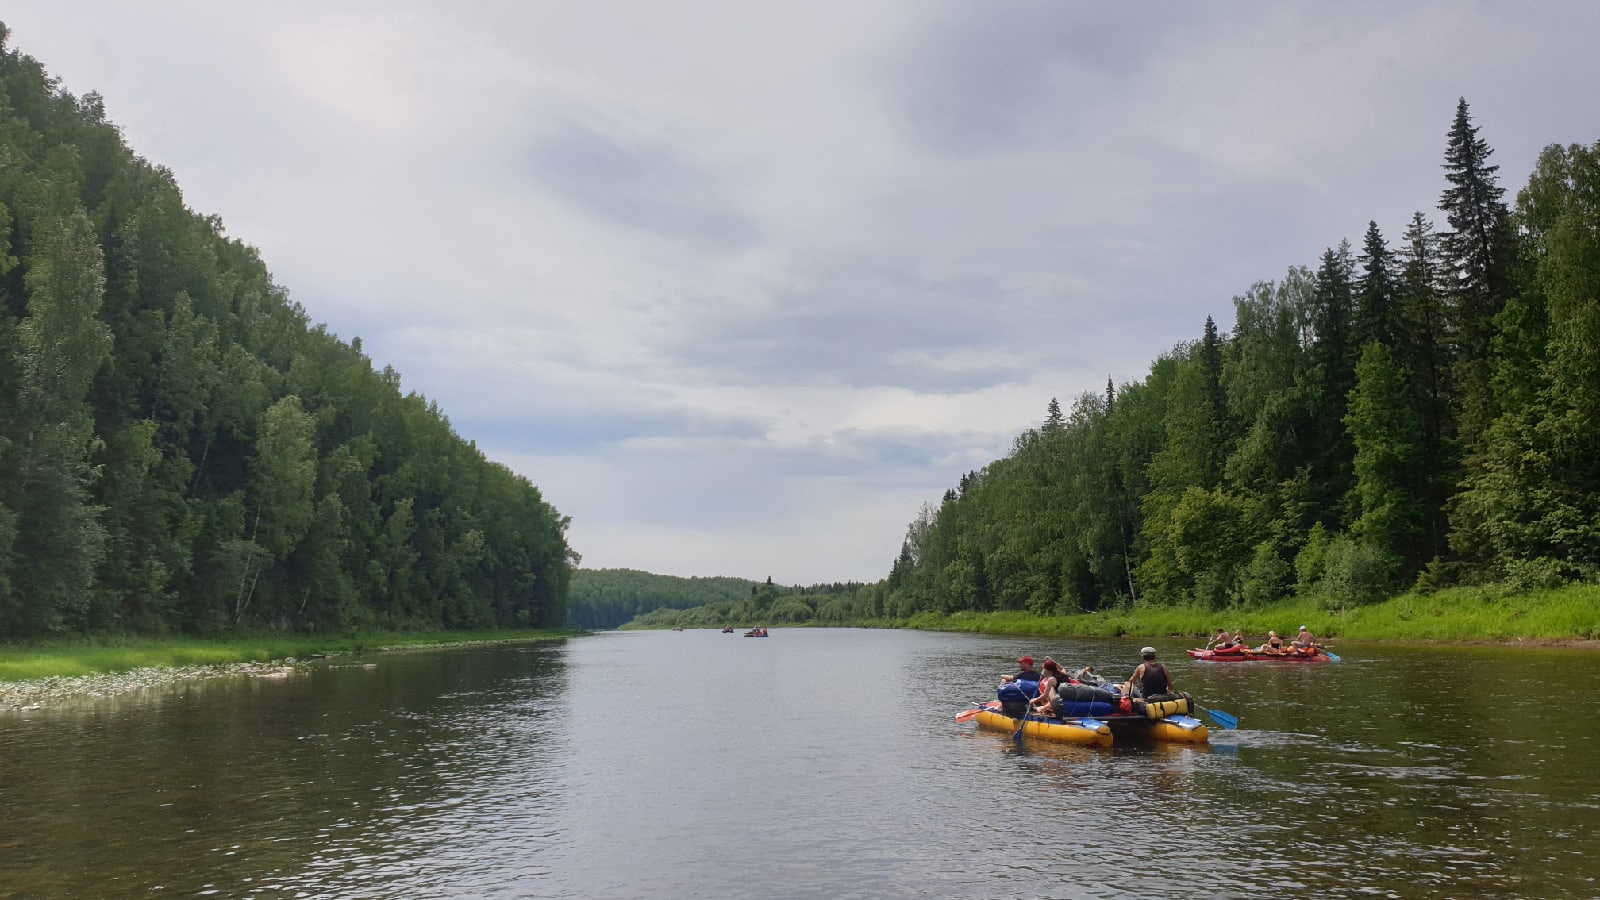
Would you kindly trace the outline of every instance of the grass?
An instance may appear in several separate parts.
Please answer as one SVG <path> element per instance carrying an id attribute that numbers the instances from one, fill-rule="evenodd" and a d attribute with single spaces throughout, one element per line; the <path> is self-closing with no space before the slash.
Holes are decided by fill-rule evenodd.
<path id="1" fill-rule="evenodd" d="M 1210 636 L 1220 627 L 1243 629 L 1248 643 L 1260 643 L 1271 629 L 1289 638 L 1304 624 L 1320 639 L 1497 642 L 1534 641 L 1544 643 L 1600 639 L 1600 585 L 1588 584 L 1514 594 L 1502 588 L 1454 588 L 1424 595 L 1409 593 L 1373 605 L 1331 610 L 1315 600 L 1302 598 L 1260 608 L 1136 607 L 1062 616 L 1044 616 L 1021 612 L 918 614 L 904 624 L 922 630 L 1050 636 Z"/>
<path id="2" fill-rule="evenodd" d="M 51 677 L 123 672 L 148 667 L 183 667 L 302 658 L 315 654 L 348 653 L 413 646 L 498 642 L 518 642 L 551 639 L 583 633 L 569 630 L 501 630 L 466 632 L 374 632 L 318 635 L 244 634 L 209 638 L 111 637 L 0 645 L 0 681 L 25 681 Z"/>

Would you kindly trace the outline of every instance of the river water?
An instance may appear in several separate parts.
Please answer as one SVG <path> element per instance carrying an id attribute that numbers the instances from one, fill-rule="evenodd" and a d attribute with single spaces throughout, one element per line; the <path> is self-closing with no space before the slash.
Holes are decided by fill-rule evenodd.
<path id="1" fill-rule="evenodd" d="M 606 633 L 554 643 L 388 653 L 336 660 L 283 678 L 216 678 L 130 696 L 83 699 L 0 715 L 0 897 L 1190 897 L 1600 897 L 1600 781 L 1591 765 L 1600 727 L 1600 658 L 1582 651 L 1344 645 L 1340 664 L 1209 664 L 1183 658 L 1184 642 L 1154 641 L 1182 690 L 1242 721 L 1235 732 L 1211 724 L 1211 744 L 1084 748 L 1036 743 L 953 721 L 971 703 L 991 699 L 997 678 L 1022 651 L 1125 677 L 1143 640 L 1021 639 L 890 631 L 792 629 L 758 640 L 711 631 Z"/>

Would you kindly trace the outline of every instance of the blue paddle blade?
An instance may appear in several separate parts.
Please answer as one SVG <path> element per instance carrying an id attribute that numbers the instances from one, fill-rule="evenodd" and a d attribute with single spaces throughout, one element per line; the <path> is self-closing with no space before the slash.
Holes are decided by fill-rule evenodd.
<path id="1" fill-rule="evenodd" d="M 1225 729 L 1232 730 L 1238 727 L 1238 718 L 1226 712 L 1209 709 L 1202 710 L 1217 724 Z"/>
<path id="2" fill-rule="evenodd" d="M 1335 662 L 1340 662 L 1340 657 L 1334 653 L 1323 648 L 1323 653 L 1331 660 Z"/>

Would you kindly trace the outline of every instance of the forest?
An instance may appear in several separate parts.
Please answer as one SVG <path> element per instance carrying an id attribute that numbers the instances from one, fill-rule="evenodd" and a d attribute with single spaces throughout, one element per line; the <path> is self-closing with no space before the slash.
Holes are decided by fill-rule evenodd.
<path id="1" fill-rule="evenodd" d="M 72 97 L 35 60 L 7 47 L 8 31 L 0 24 L 0 639 L 115 633 L 204 635 L 251 629 L 561 627 L 575 555 L 566 542 L 567 522 L 528 479 L 491 460 L 456 433 L 436 403 L 402 390 L 399 372 L 375 368 L 356 337 L 347 343 L 309 320 L 251 247 L 225 235 L 221 219 L 187 209 L 173 173 L 133 154 L 96 94 Z"/>
<path id="2" fill-rule="evenodd" d="M 641 626 L 721 627 L 725 625 L 789 624 L 813 622 L 822 602 L 852 596 L 866 587 L 860 583 L 846 582 L 799 587 L 775 585 L 769 577 L 764 583 L 735 577 L 677 577 L 626 569 L 579 569 L 574 572 L 569 595 L 569 625 L 585 628 L 614 628 L 631 622 Z"/>

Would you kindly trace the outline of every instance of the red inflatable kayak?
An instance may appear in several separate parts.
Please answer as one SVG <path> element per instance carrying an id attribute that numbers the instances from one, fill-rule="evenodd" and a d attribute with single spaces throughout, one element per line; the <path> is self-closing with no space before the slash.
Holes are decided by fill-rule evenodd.
<path id="1" fill-rule="evenodd" d="M 1300 651 L 1287 648 L 1281 651 L 1259 651 L 1248 648 L 1230 648 L 1221 650 L 1192 649 L 1186 652 L 1193 658 L 1204 661 L 1221 662 L 1267 661 L 1276 662 L 1324 662 L 1337 661 L 1336 657 L 1318 648 L 1310 651 Z"/>

